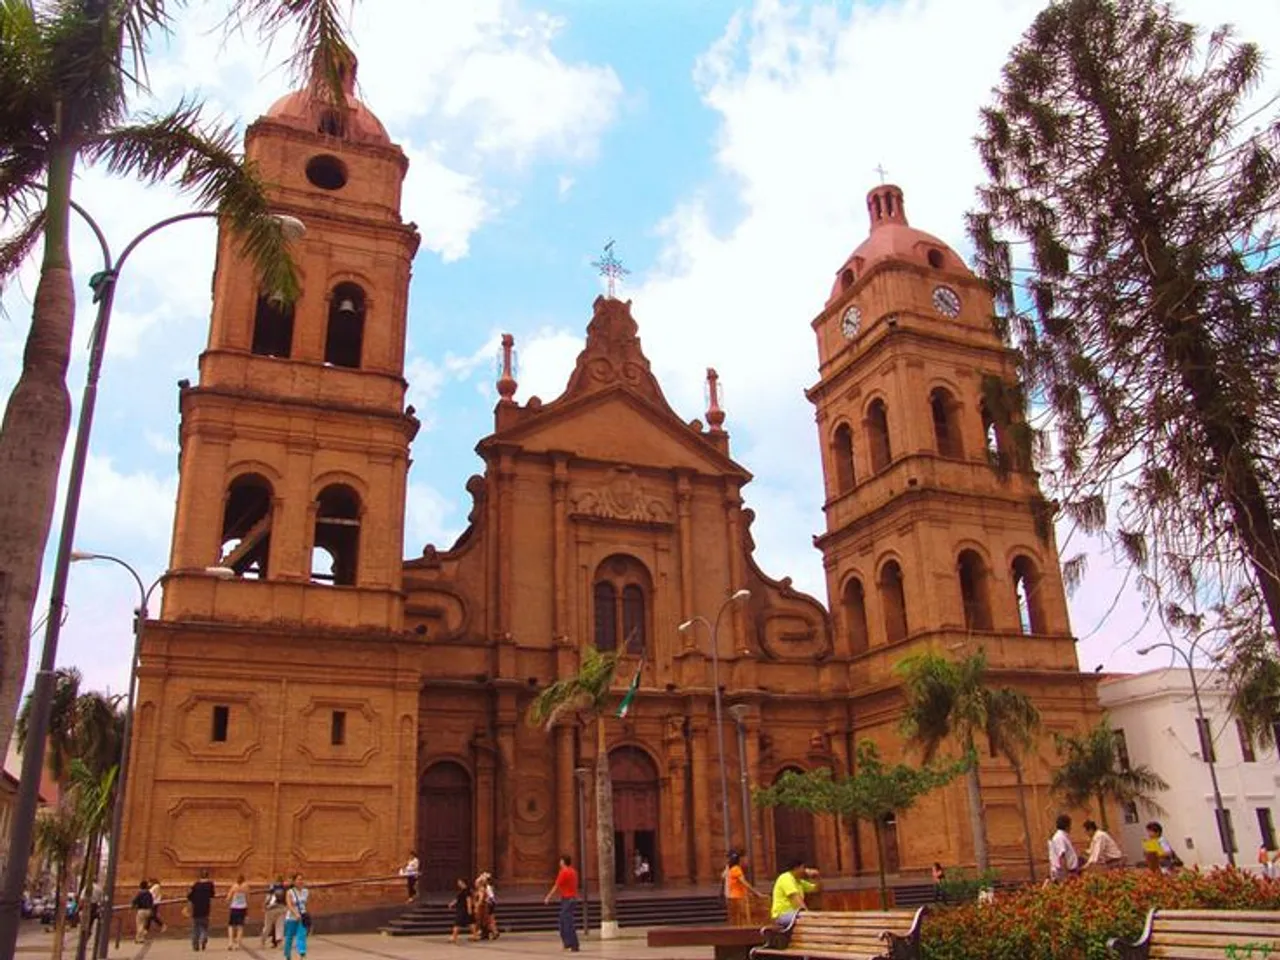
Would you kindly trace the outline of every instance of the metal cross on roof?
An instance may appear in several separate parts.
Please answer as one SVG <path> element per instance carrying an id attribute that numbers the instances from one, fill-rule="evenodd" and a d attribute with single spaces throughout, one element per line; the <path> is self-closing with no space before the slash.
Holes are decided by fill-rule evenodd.
<path id="1" fill-rule="evenodd" d="M 599 275 L 607 279 L 607 292 L 610 299 L 615 297 L 616 282 L 630 273 L 616 256 L 614 252 L 615 241 L 611 238 L 604 246 L 604 254 L 600 259 L 593 261 L 591 265 L 598 270 Z"/>
<path id="2" fill-rule="evenodd" d="M 879 164 L 873 169 L 878 173 L 881 184 L 885 183 L 887 172 L 882 164 Z"/>

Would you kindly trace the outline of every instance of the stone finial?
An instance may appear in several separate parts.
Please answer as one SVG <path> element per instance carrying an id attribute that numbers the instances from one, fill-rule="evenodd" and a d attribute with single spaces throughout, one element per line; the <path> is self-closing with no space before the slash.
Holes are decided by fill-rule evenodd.
<path id="1" fill-rule="evenodd" d="M 718 382 L 719 378 L 715 368 L 707 368 L 706 375 L 709 393 L 709 406 L 705 416 L 711 432 L 723 432 L 722 428 L 726 415 L 720 406 L 719 399 Z"/>
<path id="2" fill-rule="evenodd" d="M 513 397 L 517 388 L 517 383 L 513 375 L 513 354 L 514 340 L 513 335 L 506 333 L 501 337 L 502 357 L 502 372 L 496 384 L 501 403 L 514 403 Z"/>

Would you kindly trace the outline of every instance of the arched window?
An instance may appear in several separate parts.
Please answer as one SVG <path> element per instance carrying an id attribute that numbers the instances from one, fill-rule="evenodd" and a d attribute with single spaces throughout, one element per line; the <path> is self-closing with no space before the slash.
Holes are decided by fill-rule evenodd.
<path id="1" fill-rule="evenodd" d="M 989 580 L 987 568 L 981 556 L 973 550 L 964 550 L 959 555 L 957 565 L 958 576 L 964 612 L 966 630 L 988 631 L 992 629 L 992 622 L 989 598 Z"/>
<path id="2" fill-rule="evenodd" d="M 1042 581 L 1040 572 L 1034 561 L 1024 555 L 1019 555 L 1012 563 L 1012 575 L 1021 628 L 1023 634 L 1044 634 L 1049 632 L 1046 620 L 1041 592 Z"/>
<path id="3" fill-rule="evenodd" d="M 311 580 L 315 582 L 349 586 L 356 584 L 360 541 L 360 500 L 355 491 L 345 485 L 332 485 L 323 489 L 317 498 Z"/>
<path id="4" fill-rule="evenodd" d="M 846 583 L 843 593 L 843 610 L 851 654 L 855 656 L 868 650 L 869 642 L 864 589 L 861 581 L 856 577 L 851 579 Z"/>
<path id="5" fill-rule="evenodd" d="M 889 643 L 897 642 L 905 639 L 908 633 L 908 626 L 902 570 L 896 561 L 890 560 L 882 567 L 879 579 L 879 587 L 881 607 L 884 612 L 886 638 Z"/>
<path id="6" fill-rule="evenodd" d="M 294 306 L 263 294 L 258 297 L 255 313 L 251 350 L 252 354 L 282 358 L 288 358 L 291 354 L 294 323 Z"/>
<path id="7" fill-rule="evenodd" d="M 852 432 L 848 424 L 842 424 L 834 431 L 832 445 L 832 458 L 836 474 L 838 492 L 842 494 L 847 492 L 853 488 L 856 479 L 852 438 Z"/>
<path id="8" fill-rule="evenodd" d="M 933 390 L 929 397 L 936 449 L 940 456 L 959 459 L 963 457 L 963 447 L 960 429 L 958 405 L 949 391 L 940 387 Z"/>
<path id="9" fill-rule="evenodd" d="M 618 601 L 617 590 L 611 582 L 602 581 L 595 583 L 594 592 L 595 639 L 596 649 L 602 652 L 614 652 L 617 648 L 617 619 L 616 612 Z"/>
<path id="10" fill-rule="evenodd" d="M 892 459 L 886 404 L 878 398 L 868 408 L 866 425 L 868 431 L 872 473 L 879 473 L 888 467 Z"/>
<path id="11" fill-rule="evenodd" d="M 366 301 L 364 291 L 355 283 L 341 283 L 334 288 L 330 298 L 324 362 L 334 366 L 357 368 L 361 366 Z"/>
<path id="12" fill-rule="evenodd" d="M 595 640 L 596 648 L 603 652 L 616 650 L 631 655 L 644 655 L 647 647 L 649 597 L 651 593 L 651 582 L 647 569 L 635 558 L 618 553 L 604 560 L 597 570 L 593 589 Z"/>
<path id="13" fill-rule="evenodd" d="M 267 577 L 272 517 L 273 490 L 269 481 L 257 474 L 246 474 L 236 478 L 230 485 L 225 499 L 219 565 L 231 569 L 240 577 L 247 579 L 263 579 Z"/>

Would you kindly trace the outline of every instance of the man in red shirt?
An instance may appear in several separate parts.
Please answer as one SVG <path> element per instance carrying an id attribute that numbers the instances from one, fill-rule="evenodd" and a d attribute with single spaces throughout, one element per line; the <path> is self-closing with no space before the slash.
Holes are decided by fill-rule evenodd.
<path id="1" fill-rule="evenodd" d="M 550 903 L 553 897 L 559 896 L 559 933 L 565 952 L 579 952 L 580 948 L 576 928 L 576 904 L 578 896 L 578 874 L 572 865 L 572 859 L 568 854 L 560 857 L 560 866 L 553 885 L 544 899 L 544 903 Z"/>

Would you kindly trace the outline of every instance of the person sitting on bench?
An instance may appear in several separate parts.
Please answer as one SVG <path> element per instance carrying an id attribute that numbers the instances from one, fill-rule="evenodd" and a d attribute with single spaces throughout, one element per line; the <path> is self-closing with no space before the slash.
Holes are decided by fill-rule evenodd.
<path id="1" fill-rule="evenodd" d="M 805 895 L 818 889 L 817 880 L 820 876 L 818 871 L 807 867 L 803 859 L 793 859 L 778 877 L 774 884 L 772 896 L 771 917 L 775 924 L 780 927 L 788 926 L 797 914 L 806 908 Z"/>

